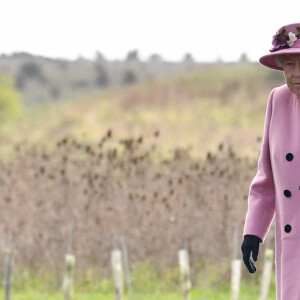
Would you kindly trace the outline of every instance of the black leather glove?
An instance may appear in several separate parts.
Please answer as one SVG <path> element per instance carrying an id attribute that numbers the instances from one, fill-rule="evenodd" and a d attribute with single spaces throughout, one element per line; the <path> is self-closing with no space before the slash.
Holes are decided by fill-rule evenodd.
<path id="1" fill-rule="evenodd" d="M 241 248 L 243 256 L 243 260 L 245 265 L 251 274 L 256 272 L 256 268 L 253 261 L 250 259 L 251 251 L 252 253 L 252 257 L 254 261 L 257 261 L 259 250 L 259 245 L 262 241 L 259 237 L 252 235 L 245 235 L 244 238 Z"/>

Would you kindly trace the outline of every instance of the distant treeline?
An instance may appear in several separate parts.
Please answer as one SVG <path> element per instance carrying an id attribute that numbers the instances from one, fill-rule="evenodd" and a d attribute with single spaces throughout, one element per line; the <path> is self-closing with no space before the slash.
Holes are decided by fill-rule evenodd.
<path id="1" fill-rule="evenodd" d="M 141 82 L 152 80 L 158 77 L 175 75 L 180 73 L 200 70 L 210 65 L 223 64 L 220 60 L 213 64 L 196 62 L 193 58 L 191 54 L 187 53 L 180 62 L 170 62 L 163 60 L 159 54 L 152 54 L 146 62 L 139 59 L 138 51 L 134 50 L 129 52 L 124 60 L 107 61 L 101 53 L 97 52 L 94 60 L 89 60 L 80 56 L 76 60 L 56 59 L 33 55 L 23 52 L 14 53 L 10 55 L 1 54 L 0 59 L 0 73 L 11 75 L 15 80 L 15 88 L 20 92 L 24 104 L 30 104 L 69 98 L 77 94 L 125 86 Z M 242 54 L 238 63 L 244 64 L 249 62 L 246 55 Z"/>

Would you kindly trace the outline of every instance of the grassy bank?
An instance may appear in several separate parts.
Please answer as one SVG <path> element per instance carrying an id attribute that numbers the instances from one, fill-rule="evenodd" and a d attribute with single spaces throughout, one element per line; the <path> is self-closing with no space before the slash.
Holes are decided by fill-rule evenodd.
<path id="1" fill-rule="evenodd" d="M 195 289 L 191 291 L 191 300 L 199 300 L 203 299 L 208 300 L 226 300 L 230 299 L 230 291 L 229 287 L 222 287 L 224 288 L 206 289 Z M 52 293 L 48 293 L 31 290 L 31 291 L 12 293 L 12 299 L 17 300 L 58 300 L 63 299 L 63 294 L 60 292 Z M 131 298 L 127 295 L 124 296 L 124 300 L 181 300 L 182 296 L 178 293 L 168 292 L 170 293 L 145 293 L 133 294 Z M 105 294 L 98 292 L 81 292 L 77 293 L 75 290 L 72 300 L 96 300 L 100 299 L 107 300 L 114 300 L 115 298 L 113 294 Z M 259 293 L 258 289 L 248 284 L 243 284 L 241 288 L 240 295 L 240 300 L 249 300 L 258 299 Z M 268 300 L 272 300 L 275 299 L 275 291 L 273 287 L 269 295 Z M 4 290 L 2 290 L 0 294 L 4 295 Z"/>

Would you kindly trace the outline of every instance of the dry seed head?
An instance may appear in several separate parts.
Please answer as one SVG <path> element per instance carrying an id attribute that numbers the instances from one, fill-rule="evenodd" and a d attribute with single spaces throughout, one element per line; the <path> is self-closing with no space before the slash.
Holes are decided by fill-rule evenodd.
<path id="1" fill-rule="evenodd" d="M 131 202 L 134 198 L 134 197 L 133 193 L 130 192 L 128 196 L 128 197 Z"/>
<path id="2" fill-rule="evenodd" d="M 56 179 L 55 178 L 55 175 L 51 174 L 49 174 L 48 178 L 52 180 Z"/>
<path id="3" fill-rule="evenodd" d="M 156 173 L 155 179 L 157 179 L 161 178 L 161 173 Z"/>
<path id="4" fill-rule="evenodd" d="M 138 158 L 133 158 L 130 160 L 133 164 L 137 164 L 138 160 Z"/>
<path id="5" fill-rule="evenodd" d="M 112 134 L 112 130 L 110 128 L 107 132 L 106 136 L 107 138 L 111 138 Z"/>
<path id="6" fill-rule="evenodd" d="M 88 153 L 90 153 L 91 149 L 91 146 L 89 145 L 85 147 L 87 148 L 84 150 Z"/>
<path id="7" fill-rule="evenodd" d="M 45 173 L 45 169 L 44 166 L 41 166 L 40 169 L 39 169 L 41 174 L 44 174 Z"/>
<path id="8" fill-rule="evenodd" d="M 68 140 L 68 137 L 66 137 L 62 139 L 61 143 L 63 144 L 67 144 Z"/>
<path id="9" fill-rule="evenodd" d="M 6 202 L 9 203 L 13 200 L 12 199 L 10 196 L 6 196 L 5 199 Z"/>
<path id="10" fill-rule="evenodd" d="M 212 155 L 211 152 L 207 152 L 207 160 L 211 160 L 212 159 Z"/>
<path id="11" fill-rule="evenodd" d="M 44 160 L 49 160 L 49 156 L 47 154 L 43 153 L 42 158 Z"/>
<path id="12" fill-rule="evenodd" d="M 171 207 L 168 202 L 165 202 L 165 207 L 169 210 L 171 210 Z"/>
<path id="13" fill-rule="evenodd" d="M 120 142 L 118 143 L 124 144 L 125 148 L 128 149 L 132 149 L 133 144 L 134 140 L 132 139 L 123 139 L 125 140 L 120 140 Z"/>

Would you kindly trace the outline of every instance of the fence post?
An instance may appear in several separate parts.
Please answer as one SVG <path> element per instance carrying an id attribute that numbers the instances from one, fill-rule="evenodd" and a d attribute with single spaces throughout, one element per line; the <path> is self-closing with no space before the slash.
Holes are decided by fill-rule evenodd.
<path id="1" fill-rule="evenodd" d="M 68 252 L 65 256 L 65 271 L 63 285 L 64 299 L 67 300 L 71 300 L 73 294 L 74 280 L 74 273 L 76 260 L 75 255 L 71 254 L 72 248 L 73 226 L 73 222 L 71 220 L 68 225 Z"/>
<path id="2" fill-rule="evenodd" d="M 192 285 L 191 286 L 190 272 L 189 257 L 187 249 L 180 249 L 178 252 L 178 256 L 180 269 L 181 277 L 181 287 L 183 295 L 183 299 L 185 300 L 189 300 L 190 298 L 190 292 Z"/>
<path id="3" fill-rule="evenodd" d="M 123 296 L 123 281 L 124 283 L 123 274 L 122 258 L 122 254 L 121 250 L 117 249 L 113 249 L 111 253 L 111 261 L 112 265 L 113 273 L 115 284 L 115 299 L 118 300 L 122 300 Z"/>
<path id="4" fill-rule="evenodd" d="M 5 298 L 6 300 L 10 300 L 11 282 L 11 277 L 13 265 L 13 253 L 11 249 L 10 249 L 7 254 L 6 274 L 5 285 Z"/>
<path id="5" fill-rule="evenodd" d="M 127 280 L 127 286 L 129 297 L 130 299 L 132 295 L 131 277 L 130 272 L 130 270 L 129 261 L 127 248 L 126 245 L 126 241 L 124 236 L 121 237 L 122 249 L 124 262 L 126 278 Z"/>
<path id="6" fill-rule="evenodd" d="M 63 285 L 64 295 L 64 299 L 67 300 L 71 300 L 72 294 L 73 296 L 74 275 L 75 263 L 75 256 L 71 254 L 66 254 L 65 259 L 65 272 Z"/>
<path id="7" fill-rule="evenodd" d="M 234 231 L 233 250 L 233 259 L 231 263 L 231 300 L 238 300 L 239 298 L 240 285 L 241 275 L 241 260 L 237 259 L 238 241 L 238 228 L 236 225 Z"/>
<path id="8" fill-rule="evenodd" d="M 274 251 L 271 249 L 267 249 L 265 250 L 264 259 L 264 263 L 263 272 L 261 280 L 261 284 L 260 295 L 259 300 L 267 300 L 270 286 L 272 274 L 272 269 L 274 257 Z"/>

